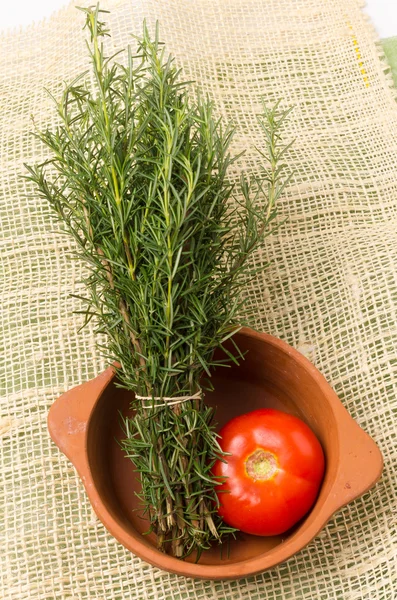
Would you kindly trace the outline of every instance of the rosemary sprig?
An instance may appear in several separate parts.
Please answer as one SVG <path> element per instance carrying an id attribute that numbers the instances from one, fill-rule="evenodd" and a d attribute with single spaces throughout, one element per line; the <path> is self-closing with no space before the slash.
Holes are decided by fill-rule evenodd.
<path id="1" fill-rule="evenodd" d="M 276 202 L 285 187 L 283 156 L 287 148 L 281 143 L 280 130 L 289 111 L 281 111 L 278 104 L 259 118 L 267 148 L 262 177 L 249 179 L 243 174 L 237 186 L 228 181 L 227 172 L 234 159 L 228 153 L 233 130 L 215 117 L 212 103 L 206 98 L 190 94 L 190 84 L 183 81 L 172 57 L 166 55 L 157 30 L 152 40 L 145 23 L 134 54 L 128 46 L 122 63 L 106 56 L 102 38 L 109 34 L 97 8 L 82 9 L 90 36 L 89 48 L 95 85 L 91 85 L 84 73 L 65 87 L 61 100 L 56 102 L 60 123 L 56 128 L 34 134 L 51 150 L 51 157 L 42 164 L 26 167 L 41 197 L 46 198 L 59 216 L 66 231 L 76 239 L 79 255 L 90 264 L 84 313 L 86 322 L 95 316 L 99 333 L 105 333 L 109 342 L 104 350 L 110 360 L 119 362 L 119 384 L 153 401 L 135 403 L 136 417 L 125 420 L 125 440 L 122 447 L 141 475 L 143 506 L 161 549 L 182 558 L 194 551 L 199 553 L 232 532 L 217 516 L 216 481 L 210 472 L 215 461 L 222 455 L 215 432 L 212 411 L 201 398 L 159 407 L 158 398 L 192 395 L 210 385 L 214 348 L 223 347 L 227 361 L 237 362 L 242 357 L 235 343 L 234 355 L 222 346 L 239 328 L 245 282 L 257 272 L 247 260 L 272 230 Z M 238 208 L 232 209 L 229 200 L 234 197 Z"/>

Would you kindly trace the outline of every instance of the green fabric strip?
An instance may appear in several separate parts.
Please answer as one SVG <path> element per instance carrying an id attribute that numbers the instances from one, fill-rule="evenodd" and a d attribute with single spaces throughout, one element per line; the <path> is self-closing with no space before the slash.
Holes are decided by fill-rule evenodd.
<path id="1" fill-rule="evenodd" d="M 393 37 L 387 38 L 381 40 L 382 46 L 386 57 L 391 67 L 394 83 L 397 87 L 397 36 Z"/>

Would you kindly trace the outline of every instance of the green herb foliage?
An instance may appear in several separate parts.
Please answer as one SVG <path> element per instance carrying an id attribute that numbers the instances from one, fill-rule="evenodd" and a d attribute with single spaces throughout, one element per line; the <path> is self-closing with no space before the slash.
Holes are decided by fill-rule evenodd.
<path id="1" fill-rule="evenodd" d="M 93 86 L 85 72 L 65 88 L 61 100 L 56 102 L 61 124 L 36 134 L 52 152 L 50 158 L 40 165 L 26 167 L 40 195 L 47 199 L 77 243 L 80 256 L 90 264 L 85 319 L 96 318 L 99 332 L 107 334 L 107 357 L 119 363 L 118 376 L 121 385 L 152 401 L 135 401 L 135 418 L 125 420 L 124 452 L 132 459 L 142 479 L 142 504 L 161 549 L 183 558 L 195 550 L 198 557 L 214 540 L 221 541 L 232 532 L 217 516 L 216 481 L 210 472 L 215 460 L 222 456 L 212 420 L 212 411 L 201 398 L 170 405 L 158 399 L 191 395 L 209 386 L 214 351 L 239 329 L 239 313 L 243 305 L 244 284 L 257 272 L 247 261 L 270 230 L 275 214 L 275 202 L 284 189 L 282 156 L 287 148 L 280 141 L 280 128 L 288 114 L 277 105 L 259 118 L 267 148 L 263 155 L 268 163 L 260 179 L 242 177 L 235 187 L 226 176 L 233 159 L 228 152 L 233 130 L 215 117 L 212 102 L 194 93 L 160 43 L 157 29 L 153 40 L 145 24 L 135 53 L 128 47 L 121 62 L 105 55 L 102 38 L 109 34 L 97 8 L 83 9 L 90 38 L 88 46 L 92 62 Z M 241 359 L 236 343 L 235 352 L 225 351 L 225 363 Z"/>

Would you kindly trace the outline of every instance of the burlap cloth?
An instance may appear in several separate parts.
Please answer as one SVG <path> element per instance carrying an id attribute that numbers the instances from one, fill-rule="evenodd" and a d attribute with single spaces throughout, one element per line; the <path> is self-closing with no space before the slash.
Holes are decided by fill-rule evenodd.
<path id="1" fill-rule="evenodd" d="M 1 361 L 0 480 L 0 597 L 6 599 L 115 599 L 157 600 L 193 598 L 199 600 L 325 599 L 391 599 L 397 597 L 396 497 L 397 397 L 397 109 L 390 76 L 376 46 L 376 37 L 357 0 L 134 0 L 102 3 L 113 12 L 109 18 L 115 48 L 128 41 L 130 31 L 139 31 L 142 18 L 159 19 L 163 38 L 185 69 L 186 78 L 195 80 L 216 99 L 219 112 L 235 119 L 238 127 L 235 149 L 246 148 L 245 168 L 259 168 L 252 145 L 262 143 L 255 118 L 261 94 L 270 102 L 281 96 L 285 105 L 295 105 L 286 138 L 297 138 L 287 160 L 297 170 L 279 210 L 286 222 L 255 261 L 272 263 L 249 289 L 248 309 L 252 325 L 282 338 L 305 353 L 329 380 L 352 415 L 378 443 L 386 459 L 383 477 L 373 490 L 338 513 L 310 545 L 285 564 L 252 579 L 224 583 L 186 580 L 152 568 L 121 547 L 96 519 L 73 467 L 50 441 L 46 426 L 47 409 L 59 394 L 98 373 L 103 368 L 90 327 L 78 334 L 82 318 L 71 313 L 80 307 L 68 294 L 81 292 L 81 265 L 72 259 L 72 242 L 57 233 L 59 229 L 46 204 L 32 194 L 32 189 L 21 177 L 24 161 L 39 160 L 44 154 L 38 143 L 29 136 L 31 112 L 40 126 L 55 119 L 52 107 L 42 88 L 58 91 L 62 80 L 71 80 L 87 62 L 81 29 L 84 15 L 70 6 L 45 23 L 0 37 L 0 167 L 1 271 L 0 304 L 2 327 Z"/>

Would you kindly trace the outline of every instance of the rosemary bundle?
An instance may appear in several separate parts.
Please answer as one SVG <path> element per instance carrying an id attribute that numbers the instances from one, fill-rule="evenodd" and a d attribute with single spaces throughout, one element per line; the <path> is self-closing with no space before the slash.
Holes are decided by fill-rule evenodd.
<path id="1" fill-rule="evenodd" d="M 283 155 L 287 148 L 281 142 L 280 129 L 289 111 L 281 111 L 278 104 L 259 118 L 267 150 L 262 156 L 267 160 L 261 178 L 242 177 L 236 186 L 229 181 L 227 173 L 233 159 L 228 151 L 234 130 L 215 117 L 212 102 L 192 92 L 191 84 L 183 81 L 173 59 L 166 54 L 157 31 L 152 39 L 145 24 L 135 52 L 128 46 L 121 62 L 106 56 L 102 38 L 109 34 L 97 8 L 82 9 L 90 36 L 88 44 L 94 84 L 85 72 L 65 87 L 60 101 L 55 100 L 60 124 L 54 129 L 34 133 L 52 152 L 44 163 L 26 168 L 41 197 L 46 198 L 77 243 L 78 253 L 90 266 L 84 312 L 86 322 L 95 316 L 98 332 L 106 334 L 108 342 L 105 351 L 110 361 L 117 361 L 119 384 L 135 392 L 135 418 L 125 420 L 124 450 L 141 475 L 141 503 L 162 550 L 183 558 L 195 550 L 198 555 L 214 541 L 220 542 L 233 531 L 217 515 L 216 478 L 210 473 L 214 463 L 221 455 L 211 409 L 205 405 L 203 390 L 210 388 L 214 349 L 221 347 L 225 349 L 225 364 L 242 358 L 235 343 L 235 354 L 222 346 L 240 328 L 238 317 L 244 302 L 244 285 L 256 272 L 248 260 L 272 228 L 276 201 L 285 187 Z M 232 209 L 229 201 L 233 196 L 236 208 Z"/>

